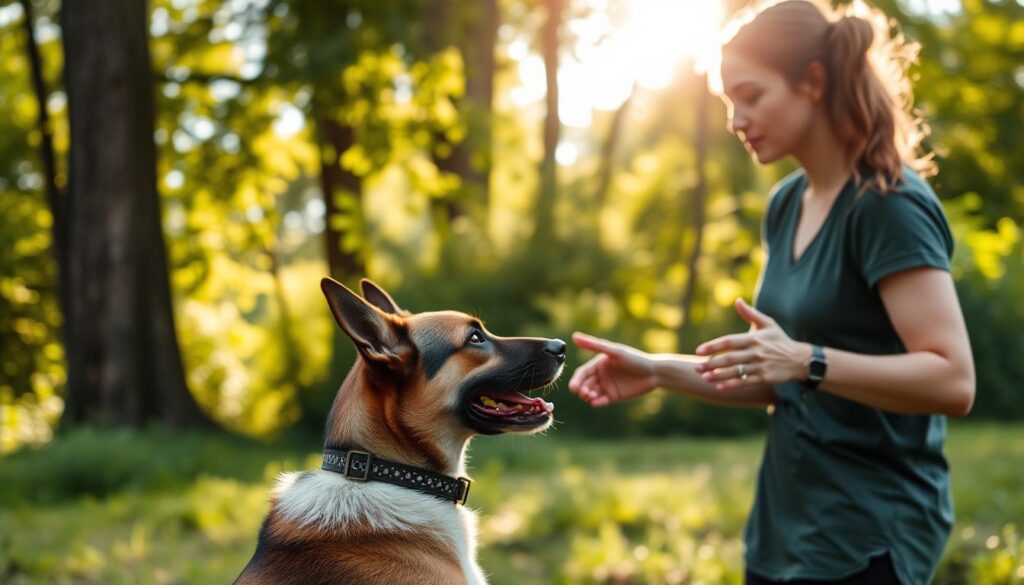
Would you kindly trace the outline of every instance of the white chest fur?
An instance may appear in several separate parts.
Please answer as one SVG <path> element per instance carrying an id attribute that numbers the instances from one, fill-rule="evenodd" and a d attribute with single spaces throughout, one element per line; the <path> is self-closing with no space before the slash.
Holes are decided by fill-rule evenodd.
<path id="1" fill-rule="evenodd" d="M 486 585 L 486 580 L 476 561 L 476 542 L 477 520 L 474 512 L 414 490 L 377 482 L 353 482 L 336 473 L 319 470 L 307 474 L 293 473 L 282 475 L 274 491 L 277 511 L 286 518 L 306 526 L 333 527 L 342 529 L 347 524 L 364 521 L 380 532 L 414 531 L 434 533 L 442 542 L 450 542 L 458 558 L 468 585 Z"/>

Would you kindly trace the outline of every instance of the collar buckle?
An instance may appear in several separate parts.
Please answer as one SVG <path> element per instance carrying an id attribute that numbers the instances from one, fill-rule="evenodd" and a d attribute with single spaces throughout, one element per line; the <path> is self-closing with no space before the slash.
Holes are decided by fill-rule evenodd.
<path id="1" fill-rule="evenodd" d="M 369 478 L 373 456 L 370 452 L 356 450 L 352 450 L 347 453 L 345 468 L 343 473 L 344 477 L 353 481 L 366 482 Z M 356 455 L 365 456 L 365 464 L 363 475 L 356 475 L 351 473 L 355 466 L 353 465 Z"/>
<path id="2" fill-rule="evenodd" d="M 459 505 L 465 506 L 467 501 L 471 485 L 472 485 L 472 480 L 464 477 L 458 477 L 457 479 L 462 487 L 461 493 L 458 497 L 455 502 Z"/>

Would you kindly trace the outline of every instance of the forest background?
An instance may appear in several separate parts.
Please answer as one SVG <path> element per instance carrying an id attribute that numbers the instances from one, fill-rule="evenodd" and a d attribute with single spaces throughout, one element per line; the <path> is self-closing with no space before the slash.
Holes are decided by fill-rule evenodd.
<path id="1" fill-rule="evenodd" d="M 168 529 L 162 519 L 120 524 L 110 516 L 126 492 L 148 505 L 167 487 L 205 501 L 220 488 L 226 499 L 266 492 L 269 470 L 316 450 L 328 407 L 355 354 L 330 317 L 317 284 L 325 274 L 352 285 L 368 275 L 411 311 L 451 308 L 479 315 L 497 334 L 562 337 L 581 329 L 658 352 L 691 352 L 703 340 L 747 328 L 731 308 L 735 297 L 751 298 L 761 264 L 760 222 L 770 188 L 793 164 L 758 167 L 725 127 L 725 107 L 707 88 L 717 29 L 741 2 L 681 0 L 153 0 L 145 2 L 0 0 L 0 420 L 0 506 L 0 579 L 109 579 L 121 553 L 159 563 L 143 542 Z M 977 366 L 977 402 L 968 420 L 951 423 L 973 482 L 966 485 L 981 515 L 945 565 L 948 582 L 989 574 L 1024 580 L 1024 562 L 1016 527 L 1024 518 L 1013 498 L 1024 453 L 1019 379 L 1024 379 L 1024 179 L 1024 3 L 1020 0 L 883 0 L 876 3 L 921 49 L 913 74 L 917 109 L 933 128 L 926 145 L 937 152 L 940 173 L 932 179 L 957 237 L 953 270 Z M 535 480 L 556 473 L 567 493 L 578 477 L 562 473 L 575 453 L 589 463 L 579 473 L 611 473 L 580 454 L 628 439 L 655 453 L 661 444 L 679 446 L 675 480 L 732 490 L 715 474 L 734 444 L 748 472 L 733 499 L 743 512 L 767 415 L 761 410 L 726 410 L 659 393 L 612 408 L 594 410 L 565 392 L 564 380 L 552 391 L 559 423 L 550 436 L 524 444 L 479 442 L 481 469 L 516 471 Z M 580 506 L 602 542 L 573 569 L 552 558 L 536 578 L 609 582 L 726 582 L 738 575 L 738 559 L 716 546 L 717 577 L 696 577 L 708 529 L 735 546 L 743 518 L 712 513 L 690 537 L 692 555 L 647 542 L 657 530 L 592 520 L 600 493 Z M 52 501 L 68 507 L 82 525 L 40 558 L 24 526 L 70 526 L 45 514 Z M 207 542 L 232 519 L 188 520 L 174 538 L 182 543 Z M 567 550 L 586 532 L 587 519 L 569 515 L 560 529 Z M 255 535 L 244 521 L 226 539 L 240 557 Z M 546 451 L 555 463 L 515 465 L 525 451 Z M 526 523 L 505 544 L 551 534 Z M 636 577 L 659 549 L 666 554 L 654 577 Z M 620 465 L 657 484 L 624 448 Z M 163 467 L 142 462 L 172 443 Z M 489 562 L 523 569 L 512 553 Z M 196 582 L 173 571 L 163 582 Z M 569 367 L 587 358 L 570 349 Z M 111 526 L 106 538 L 90 528 Z"/>

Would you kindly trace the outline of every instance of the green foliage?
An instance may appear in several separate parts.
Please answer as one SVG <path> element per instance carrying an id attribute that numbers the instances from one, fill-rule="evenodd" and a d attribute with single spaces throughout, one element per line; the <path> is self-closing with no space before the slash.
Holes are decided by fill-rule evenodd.
<path id="1" fill-rule="evenodd" d="M 1016 430 L 1009 436 L 1004 431 L 1010 427 L 994 425 L 964 427 L 952 425 L 946 453 L 950 461 L 957 521 L 945 553 L 945 560 L 934 581 L 935 585 L 972 584 L 1009 585 L 1024 582 L 1024 556 L 1021 549 L 1020 528 L 1024 514 L 1024 502 L 1019 497 L 1022 477 L 1019 471 L 1024 463 L 1024 439 Z"/>
<path id="2" fill-rule="evenodd" d="M 200 403 L 229 429 L 256 436 L 276 435 L 300 418 L 300 405 L 322 405 L 312 418 L 319 420 L 341 378 L 326 380 L 328 359 L 343 360 L 352 354 L 335 355 L 331 343 L 333 326 L 316 284 L 325 273 L 319 239 L 326 223 L 343 231 L 344 250 L 367 255 L 370 242 L 363 202 L 346 193 L 335 193 L 339 212 L 328 218 L 309 213 L 310 206 L 323 200 L 313 186 L 323 157 L 340 157 L 344 167 L 362 177 L 375 177 L 385 168 L 399 169 L 415 192 L 440 197 L 454 189 L 453 177 L 441 173 L 422 156 L 438 134 L 458 138 L 460 124 L 450 101 L 462 91 L 461 60 L 449 50 L 417 60 L 395 43 L 409 34 L 394 22 L 395 16 L 410 17 L 413 4 L 346 3 L 333 6 L 320 2 L 291 1 L 242 6 L 202 1 L 186 7 L 174 2 L 158 2 L 154 11 L 153 51 L 156 70 L 165 72 L 161 82 L 157 141 L 161 148 L 161 171 L 169 251 L 179 333 L 189 384 Z M 345 152 L 330 152 L 319 135 L 324 118 L 335 118 L 357 129 L 355 145 Z M 395 80 L 404 80 L 412 90 L 403 94 Z M 337 26 L 352 28 L 352 35 L 337 35 Z"/>
<path id="3" fill-rule="evenodd" d="M 0 231 L 0 329 L 0 453 L 7 453 L 19 445 L 43 442 L 50 439 L 50 428 L 59 417 L 63 403 L 59 396 L 65 379 L 64 353 L 59 337 L 61 320 L 54 292 L 54 270 L 48 228 L 53 219 L 38 198 L 9 192 L 0 195 L 0 215 L 13 221 L 9 228 Z"/>
<path id="4" fill-rule="evenodd" d="M 918 105 L 931 123 L 933 136 L 929 143 L 940 151 L 940 173 L 935 182 L 938 192 L 950 198 L 973 192 L 983 195 L 978 213 L 990 227 L 1001 217 L 1024 217 L 1024 193 L 1016 171 L 1024 162 L 1024 147 L 1018 137 L 1024 98 L 1024 76 L 1019 66 L 1024 60 L 1024 8 L 1020 2 L 1003 2 L 991 0 L 961 1 L 962 10 L 937 19 L 897 10 L 889 11 L 902 21 L 909 35 L 921 43 L 921 63 L 915 88 Z"/>
<path id="5" fill-rule="evenodd" d="M 472 506 L 480 511 L 480 562 L 493 585 L 690 583 L 733 584 L 742 582 L 742 530 L 750 505 L 761 447 L 760 438 L 581 441 L 553 432 L 550 436 L 478 438 L 471 446 Z M 315 440 L 274 447 L 225 435 L 175 434 L 155 429 L 142 432 L 76 432 L 45 448 L 8 457 L 0 471 L 0 571 L 5 583 L 24 585 L 39 583 L 224 583 L 232 581 L 251 556 L 261 521 L 267 510 L 267 494 L 278 473 L 317 466 Z M 1009 585 L 1020 582 L 1024 564 L 1020 530 L 1024 517 L 1024 502 L 1017 496 L 1024 487 L 1024 432 L 1017 426 L 953 425 L 947 442 L 958 518 L 934 585 Z"/>
<path id="6" fill-rule="evenodd" d="M 38 450 L 25 450 L 6 459 L 0 473 L 0 501 L 4 507 L 65 505 L 80 498 L 101 499 L 125 492 L 153 492 L 182 489 L 204 474 L 214 474 L 250 481 L 262 478 L 264 459 L 289 453 L 287 446 L 273 446 L 232 435 L 214 436 L 193 432 L 173 433 L 163 429 L 102 431 L 85 428 L 65 433 L 60 440 Z"/>
<path id="7" fill-rule="evenodd" d="M 481 526 L 481 562 L 495 583 L 511 583 L 513 574 L 518 583 L 741 583 L 742 546 L 739 538 L 752 492 L 754 441 L 744 440 L 735 445 L 716 443 L 599 442 L 589 443 L 572 441 L 547 449 L 518 444 L 514 437 L 495 441 L 478 441 L 474 447 L 477 485 L 501 487 L 484 491 L 476 500 L 484 511 Z"/>
<path id="8" fill-rule="evenodd" d="M 469 84 L 456 30 L 480 8 L 471 2 L 271 0 L 256 2 L 153 0 L 150 32 L 157 110 L 158 168 L 178 332 L 190 388 L 212 417 L 234 432 L 263 437 L 277 436 L 297 421 L 317 430 L 354 355 L 331 321 L 317 288 L 324 266 L 324 230 L 329 226 L 342 230 L 341 246 L 413 311 L 455 308 L 478 314 L 499 334 L 562 337 L 579 328 L 656 352 L 691 352 L 702 340 L 746 328 L 730 307 L 737 296 L 751 298 L 763 257 L 758 238 L 766 192 L 789 167 L 757 169 L 737 141 L 724 131 L 725 110 L 716 100 L 707 119 L 695 119 L 704 81 L 683 71 L 664 92 L 639 90 L 625 115 L 622 134 L 604 157 L 615 112 L 595 112 L 592 127 L 567 129 L 562 136 L 583 146 L 578 162 L 562 165 L 552 233 L 533 239 L 542 125 L 537 108 L 510 100 L 522 80 L 512 45 L 521 40 L 534 49 L 543 2 L 503 2 L 492 112 L 475 112 L 493 132 L 489 150 L 469 153 L 472 161 L 491 161 L 490 200 L 475 197 L 462 178 L 438 165 L 471 130 L 461 102 Z M 975 416 L 1020 419 L 1024 414 L 1016 389 L 1022 371 L 1024 254 L 1020 234 L 1024 195 L 1015 170 L 1024 165 L 1020 140 L 1024 43 L 1021 2 L 972 0 L 948 16 L 914 13 L 906 2 L 878 1 L 923 46 L 915 87 L 918 103 L 935 130 L 928 144 L 939 147 L 941 174 L 933 181 L 953 220 L 958 243 L 955 275 L 974 350 L 979 385 Z M 51 241 L 52 221 L 42 188 L 37 121 L 18 3 L 0 5 L 0 107 L 7 115 L 0 117 L 0 453 L 49 440 L 61 413 L 65 378 Z M 755 410 L 730 412 L 661 394 L 628 404 L 594 411 L 580 401 L 562 400 L 558 415 L 566 432 L 595 435 L 731 434 L 763 428 L 765 415 Z M 55 1 L 35 1 L 61 183 L 68 137 L 61 77 L 62 58 Z M 695 146 L 698 124 L 709 124 L 706 213 L 701 256 L 692 275 L 688 261 L 696 243 Z M 337 160 L 358 179 L 360 193 L 336 185 L 334 199 L 324 202 L 320 182 L 324 167 Z M 325 122 L 337 123 L 353 134 L 340 153 L 325 137 Z M 683 308 L 683 289 L 695 280 L 694 299 Z M 590 357 L 571 350 L 569 368 Z"/>
<path id="9" fill-rule="evenodd" d="M 226 427 L 239 433 L 264 437 L 278 434 L 299 417 L 299 394 L 316 385 L 324 376 L 331 354 L 331 335 L 335 325 L 328 312 L 323 309 L 322 296 L 316 284 L 322 275 L 320 265 L 297 263 L 281 272 L 276 279 L 247 267 L 225 260 L 193 295 L 179 305 L 180 322 L 179 333 L 190 386 L 198 401 Z"/>
<path id="10" fill-rule="evenodd" d="M 982 229 L 980 217 L 969 212 L 981 206 L 976 194 L 969 194 L 956 204 L 948 206 L 960 237 L 954 270 L 957 277 L 958 293 L 970 335 L 976 370 L 977 394 L 974 415 L 1007 420 L 1020 419 L 1024 414 L 1024 403 L 1020 399 L 1020 380 L 1024 373 L 1024 363 L 1019 359 L 1024 343 L 1024 330 L 1020 325 L 1024 320 L 1024 305 L 1019 300 L 1024 297 L 1024 240 L 1021 236 L 1021 224 L 1006 216 L 999 220 L 994 229 Z"/>
<path id="11" fill-rule="evenodd" d="M 45 198 L 44 181 L 39 150 L 41 135 L 38 125 L 38 108 L 31 88 L 22 10 L 17 2 L 0 7 L 0 51 L 5 66 L 0 69 L 0 152 L 0 456 L 22 445 L 43 443 L 52 439 L 52 430 L 63 408 L 62 394 L 66 373 L 61 335 L 61 318 L 56 298 L 56 271 L 51 250 L 53 219 Z M 58 43 L 52 39 L 41 41 L 40 51 L 44 62 L 44 78 L 53 86 L 60 73 L 61 58 Z M 64 99 L 53 99 L 48 103 L 57 150 L 67 149 Z M 50 5 L 37 12 L 40 31 L 53 33 Z"/>

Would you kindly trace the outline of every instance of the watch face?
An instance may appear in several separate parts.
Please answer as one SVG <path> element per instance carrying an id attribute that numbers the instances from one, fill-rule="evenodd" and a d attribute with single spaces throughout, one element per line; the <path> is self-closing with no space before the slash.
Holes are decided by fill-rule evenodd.
<path id="1" fill-rule="evenodd" d="M 812 358 L 808 364 L 808 375 L 811 380 L 820 381 L 824 378 L 826 368 L 826 364 L 823 360 Z"/>

